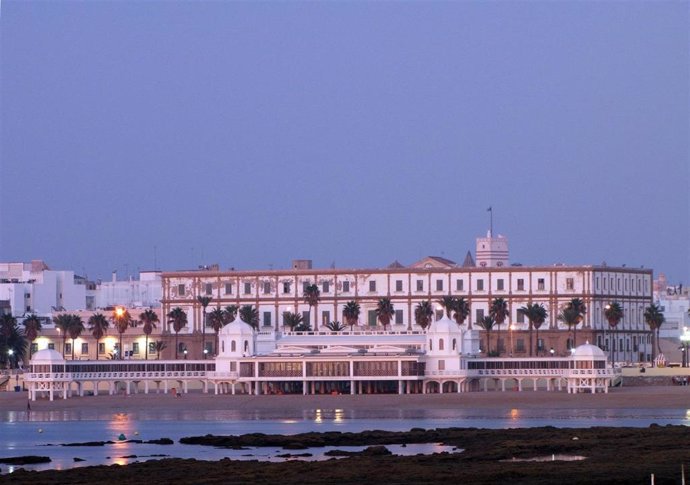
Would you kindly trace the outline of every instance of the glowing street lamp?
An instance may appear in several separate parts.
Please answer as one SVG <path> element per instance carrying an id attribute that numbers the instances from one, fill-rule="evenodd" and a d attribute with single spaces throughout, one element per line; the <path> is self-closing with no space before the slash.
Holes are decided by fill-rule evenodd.
<path id="1" fill-rule="evenodd" d="M 684 333 L 680 337 L 682 345 L 682 351 L 683 367 L 688 367 L 688 347 L 690 343 L 690 333 L 688 327 L 684 327 Z"/>

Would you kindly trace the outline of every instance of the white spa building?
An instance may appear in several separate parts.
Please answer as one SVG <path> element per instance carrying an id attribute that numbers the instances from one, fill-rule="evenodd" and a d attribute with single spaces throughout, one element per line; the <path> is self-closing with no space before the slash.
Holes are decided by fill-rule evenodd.
<path id="1" fill-rule="evenodd" d="M 479 331 L 462 326 L 443 315 L 426 330 L 379 331 L 375 330 L 294 332 L 278 332 L 270 328 L 258 331 L 239 318 L 223 327 L 219 336 L 219 353 L 214 359 L 162 361 L 148 360 L 66 361 L 56 350 L 44 349 L 35 354 L 25 378 L 31 401 L 41 396 L 66 398 L 74 394 L 169 392 L 172 388 L 185 394 L 191 386 L 217 394 L 398 394 L 455 393 L 475 391 L 536 390 L 566 390 L 570 392 L 606 392 L 618 375 L 601 349 L 588 343 L 577 347 L 571 355 L 527 358 L 485 358 L 479 350 Z"/>

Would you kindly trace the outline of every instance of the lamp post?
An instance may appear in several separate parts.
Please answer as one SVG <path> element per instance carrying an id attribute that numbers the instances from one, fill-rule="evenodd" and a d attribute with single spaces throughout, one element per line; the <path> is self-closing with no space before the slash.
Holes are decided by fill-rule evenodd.
<path id="1" fill-rule="evenodd" d="M 551 357 L 554 357 L 555 351 L 553 348 L 554 347 L 550 348 L 549 352 L 550 352 Z"/>
<path id="2" fill-rule="evenodd" d="M 688 347 L 690 343 L 690 333 L 688 327 L 684 327 L 684 331 L 680 338 L 682 345 L 682 367 L 688 367 Z"/>
<path id="3" fill-rule="evenodd" d="M 8 369 L 11 369 L 11 360 L 14 353 L 14 350 L 10 348 L 8 351 Z"/>
<path id="4" fill-rule="evenodd" d="M 120 331 L 122 323 L 121 322 L 124 317 L 125 313 L 125 309 L 120 306 L 115 308 L 114 316 L 116 323 L 117 330 L 119 334 L 119 346 L 118 351 L 120 361 L 124 358 L 124 354 L 122 342 L 122 334 L 125 333 Z"/>
<path id="5" fill-rule="evenodd" d="M 186 347 L 183 351 L 185 361 L 187 358 L 188 351 Z"/>
<path id="6" fill-rule="evenodd" d="M 511 347 L 510 352 L 510 356 L 513 357 L 514 350 L 513 339 L 513 330 L 515 329 L 515 325 L 514 324 L 510 324 L 509 326 L 510 336 L 510 345 Z"/>

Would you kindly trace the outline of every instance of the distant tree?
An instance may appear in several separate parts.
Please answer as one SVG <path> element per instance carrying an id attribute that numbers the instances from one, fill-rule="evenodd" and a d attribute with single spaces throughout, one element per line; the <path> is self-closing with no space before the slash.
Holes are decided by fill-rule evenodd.
<path id="1" fill-rule="evenodd" d="M 623 318 L 624 314 L 622 306 L 617 302 L 611 302 L 610 304 L 606 305 L 604 313 L 606 319 L 612 332 L 612 339 L 614 343 L 612 347 L 613 358 L 613 362 L 617 362 L 616 355 L 616 347 L 615 343 L 617 339 L 615 337 L 616 333 L 615 331 L 617 326 Z"/>
<path id="2" fill-rule="evenodd" d="M 142 325 L 142 329 L 145 336 L 145 360 L 148 360 L 149 337 L 153 331 L 156 327 L 156 325 L 159 321 L 159 317 L 155 311 L 151 309 L 147 309 L 139 315 L 139 320 Z"/>
<path id="3" fill-rule="evenodd" d="M 652 362 L 655 362 L 656 358 L 656 350 L 658 349 L 659 353 L 662 353 L 659 344 L 659 330 L 661 326 L 665 321 L 665 317 L 659 305 L 653 304 L 644 309 L 643 316 L 652 333 Z"/>
<path id="4" fill-rule="evenodd" d="M 178 341 L 179 333 L 187 324 L 187 315 L 181 307 L 176 307 L 167 314 L 168 322 L 172 327 L 175 333 L 175 359 L 178 359 L 179 343 Z"/>
<path id="5" fill-rule="evenodd" d="M 235 320 L 236 319 L 239 308 L 237 305 L 227 305 L 224 310 L 226 315 L 225 324 L 226 324 Z"/>
<path id="6" fill-rule="evenodd" d="M 556 319 L 564 323 L 568 327 L 569 331 L 573 331 L 573 349 L 575 346 L 575 335 L 574 330 L 580 322 L 580 315 L 577 309 L 569 306 L 566 306 L 561 312 Z"/>
<path id="7" fill-rule="evenodd" d="M 509 310 L 508 305 L 505 299 L 501 298 L 495 298 L 492 302 L 489 310 L 489 314 L 493 319 L 495 323 L 497 330 L 497 341 L 500 342 L 500 327 L 505 321 L 509 315 Z M 497 350 L 499 357 L 501 352 L 501 347 L 497 343 Z"/>
<path id="8" fill-rule="evenodd" d="M 436 301 L 444 310 L 447 317 L 451 319 L 452 312 L 454 311 L 457 299 L 454 296 L 446 295 Z"/>
<path id="9" fill-rule="evenodd" d="M 222 328 L 222 327 L 228 323 L 228 317 L 226 311 L 225 311 L 219 307 L 210 312 L 208 317 L 209 323 L 211 327 L 215 333 L 215 352 L 217 355 L 219 346 L 219 332 Z"/>
<path id="10" fill-rule="evenodd" d="M 487 342 L 487 357 L 492 356 L 490 345 L 491 341 L 490 335 L 495 323 L 494 319 L 490 316 L 485 316 L 476 323 L 486 332 Z"/>
<path id="11" fill-rule="evenodd" d="M 470 314 L 470 304 L 462 297 L 454 298 L 453 307 L 453 318 L 458 325 L 462 325 L 467 318 Z"/>
<path id="12" fill-rule="evenodd" d="M 340 322 L 336 320 L 337 321 L 332 321 L 325 324 L 325 327 L 332 331 L 333 332 L 338 332 L 343 330 L 346 328 L 345 325 Z"/>
<path id="13" fill-rule="evenodd" d="M 344 306 L 343 311 L 343 317 L 348 325 L 350 325 L 350 331 L 352 331 L 355 324 L 357 324 L 360 314 L 361 309 L 359 304 L 354 300 L 352 300 L 347 302 Z"/>
<path id="14" fill-rule="evenodd" d="M 54 325 L 62 337 L 63 344 L 62 345 L 62 354 L 64 359 L 64 355 L 69 326 L 71 321 L 71 314 L 62 313 L 55 316 L 52 319 Z"/>
<path id="15" fill-rule="evenodd" d="M 27 344 L 27 340 L 22 330 L 15 319 L 13 324 L 10 325 L 5 348 L 2 350 L 3 354 L 7 356 L 7 361 L 11 369 L 12 368 L 16 368 L 20 360 L 25 362 Z"/>
<path id="16" fill-rule="evenodd" d="M 112 317 L 113 324 L 115 328 L 119 335 L 119 348 L 117 353 L 120 360 L 124 360 L 124 351 L 122 341 L 122 336 L 130 326 L 135 326 L 133 322 L 132 318 L 129 312 L 125 309 L 121 307 L 117 307 L 113 312 Z"/>
<path id="17" fill-rule="evenodd" d="M 105 337 L 109 324 L 108 319 L 101 313 L 94 313 L 89 319 L 87 323 L 89 331 L 96 341 L 97 346 L 96 351 L 96 361 L 99 357 L 99 350 L 98 348 L 100 340 L 104 335 Z"/>
<path id="18" fill-rule="evenodd" d="M 295 313 L 287 311 L 283 313 L 283 325 L 289 327 L 292 331 L 296 331 L 296 329 L 302 325 L 303 321 L 303 316 L 299 313 L 295 312 Z"/>
<path id="19" fill-rule="evenodd" d="M 375 312 L 378 319 L 386 330 L 391 321 L 395 315 L 395 310 L 392 302 L 390 298 L 386 297 L 379 299 Z"/>
<path id="20" fill-rule="evenodd" d="M 542 304 L 532 304 L 530 303 L 518 309 L 518 312 L 524 315 L 528 319 L 529 325 L 529 334 L 530 356 L 533 356 L 533 340 L 532 335 L 533 329 L 536 329 L 537 353 L 538 356 L 538 348 L 539 336 L 538 338 L 539 329 L 545 321 L 547 316 L 547 312 L 545 308 Z"/>
<path id="21" fill-rule="evenodd" d="M 239 310 L 239 314 L 241 319 L 250 325 L 255 329 L 258 329 L 259 325 L 259 314 L 258 310 L 251 305 L 243 305 Z"/>
<path id="22" fill-rule="evenodd" d="M 206 347 L 205 344 L 205 335 L 206 331 L 207 321 L 206 309 L 212 300 L 211 296 L 198 296 L 197 300 L 202 307 L 202 356 L 205 360 L 206 354 L 204 351 Z"/>
<path id="23" fill-rule="evenodd" d="M 157 360 L 160 360 L 160 357 L 163 350 L 167 348 L 167 344 L 163 341 L 156 341 L 155 344 L 155 349 L 157 356 Z"/>
<path id="24" fill-rule="evenodd" d="M 424 331 L 430 326 L 434 312 L 432 304 L 429 300 L 424 300 L 417 304 L 414 311 L 414 316 L 416 324 L 420 326 Z"/>
<path id="25" fill-rule="evenodd" d="M 312 284 L 305 287 L 304 292 L 304 301 L 309 307 L 310 315 L 312 314 L 312 310 L 317 307 L 320 300 L 320 290 L 316 284 Z M 316 316 L 316 312 L 314 312 L 314 328 L 318 331 L 318 324 Z"/>
<path id="26" fill-rule="evenodd" d="M 85 329 L 85 327 L 81 317 L 73 314 L 68 328 L 69 335 L 72 340 L 72 360 L 75 360 L 75 341 L 81 334 Z"/>
<path id="27" fill-rule="evenodd" d="M 29 343 L 29 360 L 31 360 L 32 355 L 32 351 L 31 349 L 33 341 L 37 338 L 39 333 L 42 329 L 41 321 L 36 314 L 30 314 L 24 319 L 22 323 L 24 327 L 24 334 L 27 339 Z"/>
<path id="28" fill-rule="evenodd" d="M 295 327 L 294 330 L 298 332 L 311 332 L 312 328 L 309 322 L 302 321 L 302 322 Z"/>
<path id="29" fill-rule="evenodd" d="M 573 326 L 573 347 L 577 347 L 576 338 L 577 325 L 583 322 L 585 316 L 587 312 L 586 306 L 583 300 L 579 298 L 573 298 L 566 304 L 566 308 L 569 308 L 577 312 L 577 322 Z"/>

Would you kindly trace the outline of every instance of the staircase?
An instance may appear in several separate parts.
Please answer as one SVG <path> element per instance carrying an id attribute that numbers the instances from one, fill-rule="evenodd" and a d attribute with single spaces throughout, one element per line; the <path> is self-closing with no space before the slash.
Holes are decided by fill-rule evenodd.
<path id="1" fill-rule="evenodd" d="M 10 381 L 10 376 L 1 376 L 0 379 L 0 391 L 4 391 L 7 390 L 9 379 Z"/>

